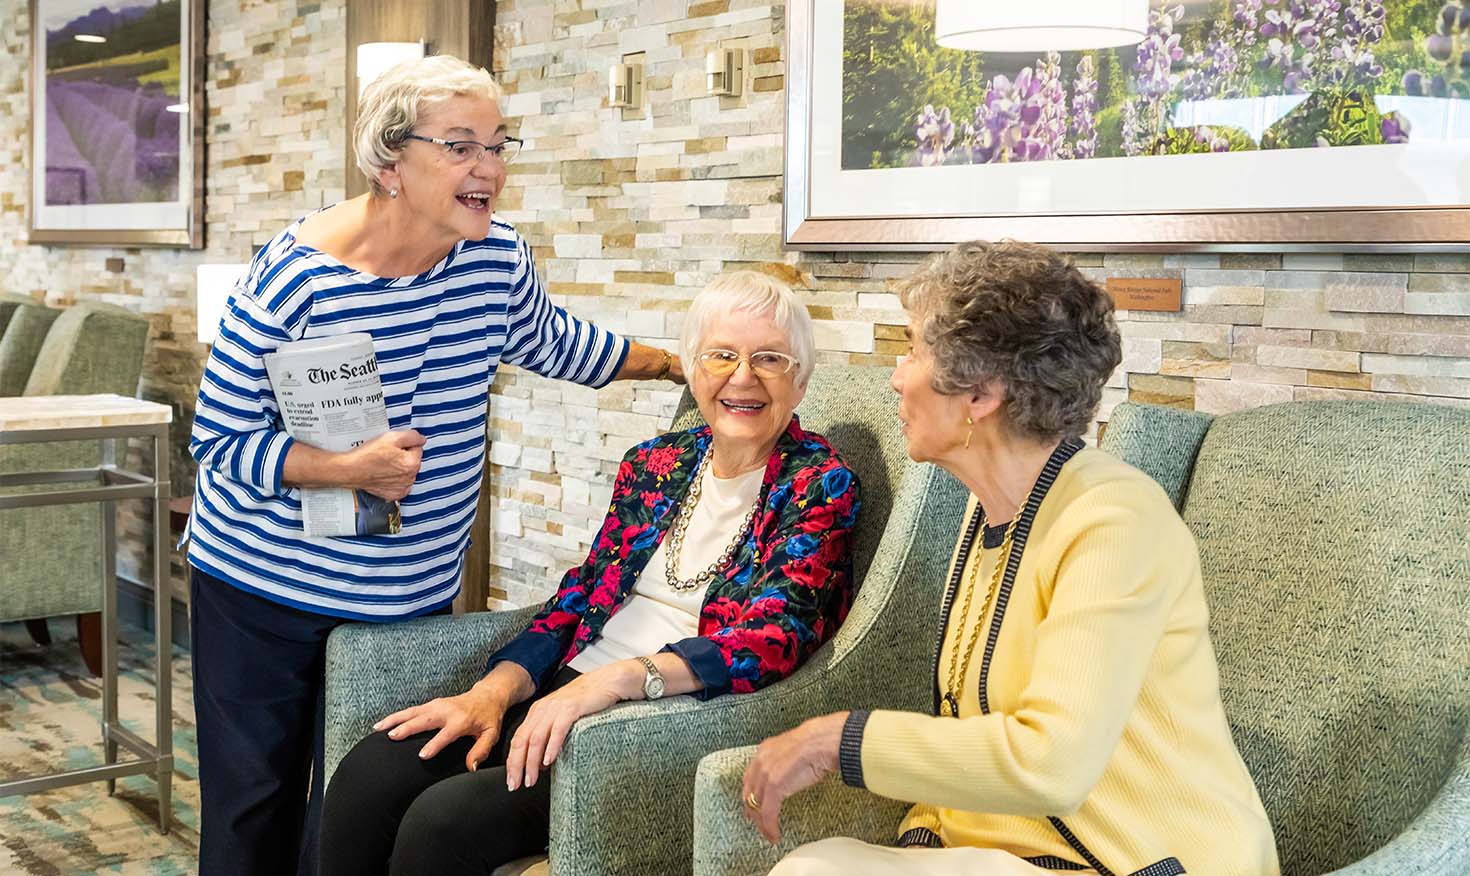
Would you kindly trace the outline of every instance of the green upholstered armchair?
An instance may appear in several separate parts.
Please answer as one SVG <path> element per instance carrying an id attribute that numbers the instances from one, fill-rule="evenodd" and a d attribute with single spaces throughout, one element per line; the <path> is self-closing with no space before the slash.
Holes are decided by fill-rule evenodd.
<path id="1" fill-rule="evenodd" d="M 1470 463 L 1467 459 L 1470 411 L 1426 405 L 1300 401 L 1215 417 L 1130 402 L 1115 409 L 1101 446 L 1154 476 L 1169 491 L 1199 543 L 1224 700 L 1237 743 L 1257 783 L 1275 830 L 1284 876 L 1462 876 L 1470 871 L 1470 643 L 1464 631 L 1470 596 Z M 792 799 L 784 810 L 782 848 L 768 846 L 741 818 L 741 778 L 752 748 L 713 753 L 699 766 L 695 806 L 695 872 L 701 876 L 764 875 L 782 853 L 802 843 L 838 834 L 890 844 L 905 806 L 828 781 Z"/>
<path id="2" fill-rule="evenodd" d="M 32 298 L 10 294 L 0 295 L 0 397 L 12 397 L 21 395 L 49 330 L 61 311 L 48 307 Z"/>
<path id="3" fill-rule="evenodd" d="M 101 609 L 101 505 L 80 503 L 0 511 L 0 621 L 31 620 L 32 634 L 44 640 L 44 618 L 60 615 L 91 615 Z M 0 347 L 1 361 L 13 336 L 30 319 L 51 319 L 22 392 L 26 396 L 111 393 L 131 397 L 138 391 L 150 323 L 145 317 L 108 304 L 80 303 L 64 311 L 32 314 L 50 309 L 22 306 L 15 311 Z M 96 467 L 99 463 L 100 443 L 94 441 L 0 446 L 0 473 Z M 14 487 L 16 491 L 38 488 Z"/>
<path id="4" fill-rule="evenodd" d="M 702 705 L 688 696 L 624 704 L 576 723 L 553 772 L 550 870 L 555 876 L 689 872 L 695 768 L 699 758 L 716 749 L 753 743 L 815 715 L 854 704 L 873 707 L 918 708 L 927 698 L 925 657 L 937 620 L 941 580 L 958 528 L 964 495 L 956 482 L 933 469 L 908 462 L 886 368 L 819 367 L 800 409 L 803 425 L 828 437 L 860 475 L 863 505 L 856 542 L 855 580 L 860 582 L 855 604 L 838 634 L 792 677 L 754 694 L 723 696 Z M 331 633 L 327 655 L 326 734 L 328 774 L 377 718 L 423 699 L 466 689 L 481 676 L 487 655 L 523 629 L 535 608 L 517 611 L 426 619 L 385 626 L 347 625 Z M 674 427 L 694 426 L 698 416 L 687 393 Z"/>

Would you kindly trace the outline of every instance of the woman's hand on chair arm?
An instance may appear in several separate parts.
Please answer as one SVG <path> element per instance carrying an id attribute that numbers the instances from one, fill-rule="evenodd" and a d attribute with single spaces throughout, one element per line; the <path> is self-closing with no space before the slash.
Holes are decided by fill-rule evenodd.
<path id="1" fill-rule="evenodd" d="M 629 659 L 615 662 L 584 674 L 534 703 L 510 744 L 506 764 L 508 790 L 535 785 L 541 772 L 555 761 L 573 724 L 582 717 L 602 711 L 621 701 L 643 699 L 646 670 L 639 660 Z M 663 652 L 650 657 L 665 680 L 665 697 L 700 690 L 703 685 L 684 659 L 676 654 Z"/>
<path id="2" fill-rule="evenodd" d="M 396 740 L 431 730 L 440 731 L 418 752 L 421 759 L 433 758 L 445 747 L 461 737 L 470 736 L 476 740 L 466 756 L 466 768 L 472 771 L 485 759 L 498 739 L 505 712 L 513 705 L 529 697 L 534 691 L 534 683 L 525 669 L 508 660 L 499 664 L 469 690 L 457 696 L 440 698 L 393 713 L 372 726 L 375 731 L 387 730 L 390 738 Z"/>

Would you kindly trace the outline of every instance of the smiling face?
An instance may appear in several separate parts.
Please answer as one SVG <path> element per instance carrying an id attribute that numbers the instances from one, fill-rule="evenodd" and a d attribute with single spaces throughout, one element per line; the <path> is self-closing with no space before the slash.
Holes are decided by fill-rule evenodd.
<path id="1" fill-rule="evenodd" d="M 382 172 L 381 180 L 385 188 L 396 188 L 399 192 L 397 200 L 409 207 L 419 219 L 440 230 L 446 238 L 480 240 L 488 235 L 495 202 L 505 183 L 506 166 L 490 152 L 478 162 L 458 161 L 446 146 L 410 139 L 401 151 L 396 166 Z M 476 96 L 455 96 L 432 105 L 420 113 L 413 134 L 452 141 L 468 139 L 492 146 L 505 138 L 505 124 L 495 101 Z"/>
<path id="2" fill-rule="evenodd" d="M 899 395 L 899 416 L 902 421 L 909 458 L 919 462 L 934 462 L 942 465 L 956 451 L 962 448 L 970 427 L 965 421 L 971 414 L 971 399 L 964 395 L 944 395 L 933 389 L 933 356 L 917 328 L 912 322 L 907 330 L 910 346 L 907 354 L 900 359 L 891 379 L 891 385 Z"/>
<path id="3" fill-rule="evenodd" d="M 748 451 L 751 458 L 764 458 L 787 427 L 794 411 L 804 395 L 805 387 L 795 384 L 799 368 L 777 377 L 759 377 L 751 368 L 747 357 L 729 375 L 713 376 L 696 359 L 696 364 L 689 376 L 691 391 L 705 420 L 711 427 L 715 443 Z M 715 320 L 705 333 L 698 347 L 699 352 L 715 349 L 730 350 L 744 357 L 764 350 L 792 355 L 793 351 L 785 333 L 768 313 L 734 312 Z"/>

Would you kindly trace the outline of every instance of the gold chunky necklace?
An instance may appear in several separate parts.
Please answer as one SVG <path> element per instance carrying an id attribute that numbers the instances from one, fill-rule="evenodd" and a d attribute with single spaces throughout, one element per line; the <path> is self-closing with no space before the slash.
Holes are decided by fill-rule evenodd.
<path id="1" fill-rule="evenodd" d="M 1015 530 L 1028 505 L 1035 488 L 1035 483 L 1006 528 L 999 550 L 986 595 L 961 661 L 961 650 L 957 647 L 952 650 L 946 687 L 941 703 L 940 714 L 946 717 L 958 717 L 959 698 L 983 629 L 986 616 L 996 595 L 1006 566 Z M 961 622 L 956 644 L 964 638 L 979 570 L 984 560 L 977 559 L 966 578 L 964 601 L 961 610 Z M 979 536 L 983 542 L 986 519 L 982 506 L 980 510 Z"/>
<path id="2" fill-rule="evenodd" d="M 703 477 L 713 455 L 712 448 L 707 451 L 693 475 L 692 484 L 671 527 L 669 547 L 666 553 L 665 568 L 667 583 L 671 590 L 682 593 L 706 587 L 713 581 L 717 574 L 729 564 L 736 550 L 743 541 L 760 507 L 759 496 L 732 539 L 718 559 L 711 566 L 688 579 L 680 579 L 677 574 L 678 559 L 681 554 L 686 532 L 701 495 Z"/>

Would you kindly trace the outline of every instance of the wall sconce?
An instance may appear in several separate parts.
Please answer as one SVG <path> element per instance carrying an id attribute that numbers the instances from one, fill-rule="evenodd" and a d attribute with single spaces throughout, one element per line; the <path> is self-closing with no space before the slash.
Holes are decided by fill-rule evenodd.
<path id="1" fill-rule="evenodd" d="M 426 45 L 421 41 L 415 42 L 373 42 L 358 44 L 356 52 L 356 68 L 359 99 L 368 84 L 399 63 L 424 57 L 426 53 Z"/>
<path id="2" fill-rule="evenodd" d="M 196 268 L 196 303 L 197 341 L 202 344 L 213 344 L 230 296 L 238 283 L 248 270 L 249 264 L 199 264 Z"/>
<path id="3" fill-rule="evenodd" d="M 737 97 L 741 95 L 744 81 L 744 49 L 715 49 L 706 54 L 706 78 L 708 95 Z"/>
<path id="4" fill-rule="evenodd" d="M 641 106 L 643 98 L 643 89 L 644 81 L 642 64 L 624 64 L 613 64 L 609 70 L 609 106 L 614 108 L 635 109 Z"/>

